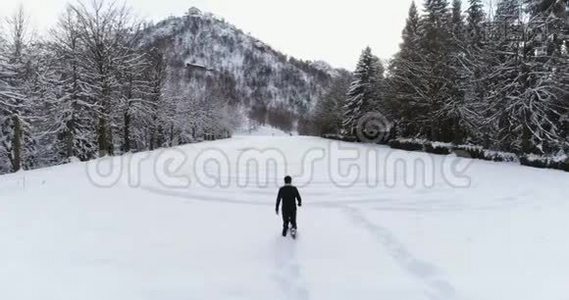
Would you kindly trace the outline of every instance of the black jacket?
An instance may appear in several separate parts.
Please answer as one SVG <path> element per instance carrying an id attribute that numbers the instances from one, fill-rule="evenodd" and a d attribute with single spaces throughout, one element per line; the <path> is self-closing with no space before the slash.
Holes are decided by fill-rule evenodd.
<path id="1" fill-rule="evenodd" d="M 297 188 L 291 185 L 286 185 L 281 187 L 278 194 L 277 198 L 276 207 L 276 211 L 278 211 L 282 199 L 282 211 L 295 211 L 297 207 L 296 204 L 296 199 L 298 202 L 298 206 L 302 206 L 302 200 Z"/>

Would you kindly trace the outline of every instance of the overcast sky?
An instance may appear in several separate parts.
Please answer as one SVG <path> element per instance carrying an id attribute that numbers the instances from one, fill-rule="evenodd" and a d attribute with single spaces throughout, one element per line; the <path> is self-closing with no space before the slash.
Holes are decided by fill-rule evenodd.
<path id="1" fill-rule="evenodd" d="M 362 49 L 369 44 L 377 55 L 383 58 L 389 58 L 397 51 L 408 10 L 411 0 L 127 0 L 126 3 L 142 18 L 157 21 L 169 16 L 182 16 L 192 5 L 204 11 L 212 12 L 284 53 L 299 58 L 313 60 L 324 60 L 336 67 L 342 67 L 352 70 Z M 53 25 L 68 1 L 64 0 L 7 0 L 3 0 L 1 14 L 5 15 L 17 8 L 20 2 L 32 17 L 32 21 L 40 32 Z"/>

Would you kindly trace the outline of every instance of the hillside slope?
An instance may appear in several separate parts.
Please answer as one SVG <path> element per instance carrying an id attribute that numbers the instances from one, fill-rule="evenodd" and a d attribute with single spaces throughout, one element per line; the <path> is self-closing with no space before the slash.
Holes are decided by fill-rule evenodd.
<path id="1" fill-rule="evenodd" d="M 172 17 L 146 28 L 142 37 L 142 45 L 158 47 L 164 52 L 170 68 L 168 74 L 168 88 L 176 91 L 177 96 L 184 95 L 188 97 L 199 98 L 216 97 L 233 104 L 241 104 L 253 119 L 281 127 L 291 126 L 290 119 L 305 113 L 313 107 L 322 93 L 330 84 L 333 77 L 338 71 L 323 62 L 304 62 L 282 54 L 261 41 L 243 32 L 234 26 L 208 13 L 204 13 L 193 7 L 182 17 Z"/>
<path id="2" fill-rule="evenodd" d="M 569 173 L 528 168 L 513 164 L 456 159 L 458 164 L 471 163 L 465 174 L 471 181 L 468 187 L 456 188 L 437 172 L 432 186 L 406 186 L 402 181 L 392 187 L 385 175 L 333 178 L 338 145 L 365 158 L 373 148 L 381 162 L 391 155 L 408 162 L 432 160 L 438 167 L 449 157 L 398 151 L 376 146 L 347 144 L 306 137 L 240 137 L 231 139 L 179 147 L 171 153 L 187 155 L 187 164 L 170 175 L 194 177 L 195 158 L 203 151 L 234 166 L 241 155 L 252 149 L 280 149 L 287 161 L 267 177 L 233 168 L 223 176 L 224 187 L 206 187 L 195 182 L 188 188 L 175 187 L 178 181 L 157 181 L 156 159 L 163 151 L 111 158 L 112 165 L 148 157 L 140 166 L 140 184 L 128 183 L 135 177 L 121 176 L 118 181 L 97 182 L 109 187 L 98 187 L 86 176 L 87 163 L 77 163 L 45 169 L 0 176 L 0 298 L 15 300 L 245 299 L 381 299 L 390 300 L 465 299 L 504 300 L 563 299 L 569 292 L 569 242 L 567 235 L 569 208 Z M 305 153 L 325 148 L 326 157 L 313 165 L 313 176 L 294 176 L 304 203 L 298 214 L 299 236 L 296 240 L 280 237 L 281 220 L 274 212 L 276 190 L 284 173 L 301 174 L 306 167 Z M 373 188 L 365 183 L 371 179 L 380 183 Z M 364 171 L 365 161 L 354 161 Z M 261 164 L 262 175 L 268 170 Z M 250 184 L 237 184 L 244 179 Z M 348 180 L 355 183 L 344 187 Z"/>

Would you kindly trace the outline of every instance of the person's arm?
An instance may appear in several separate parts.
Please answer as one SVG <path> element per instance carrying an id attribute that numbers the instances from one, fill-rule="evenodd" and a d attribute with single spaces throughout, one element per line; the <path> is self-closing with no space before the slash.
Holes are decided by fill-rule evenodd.
<path id="1" fill-rule="evenodd" d="M 297 202 L 298 200 L 298 206 L 301 207 L 302 205 L 302 201 L 301 197 L 297 188 L 295 187 Z"/>
<path id="2" fill-rule="evenodd" d="M 279 214 L 279 209 L 280 203 L 282 196 L 282 189 L 279 189 L 279 191 L 277 197 L 276 206 L 275 210 L 277 215 Z"/>

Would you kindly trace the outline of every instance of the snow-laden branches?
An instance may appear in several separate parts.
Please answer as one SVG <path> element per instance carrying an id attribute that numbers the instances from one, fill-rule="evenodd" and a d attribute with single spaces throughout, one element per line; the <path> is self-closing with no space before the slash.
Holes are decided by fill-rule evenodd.
<path id="1" fill-rule="evenodd" d="M 68 161 L 72 158 L 87 160 L 103 155 L 145 150 L 191 142 L 203 138 L 217 138 L 228 135 L 228 129 L 232 126 L 225 108 L 226 101 L 221 93 L 214 91 L 215 83 L 207 97 L 190 98 L 187 89 L 175 88 L 168 61 L 162 49 L 140 45 L 140 24 L 133 19 L 128 9 L 111 2 L 97 0 L 69 5 L 51 30 L 46 40 L 39 40 L 28 34 L 26 15 L 20 9 L 6 24 L 7 34 L 5 39 L 0 35 L 0 154 L 0 172 L 57 164 Z"/>

